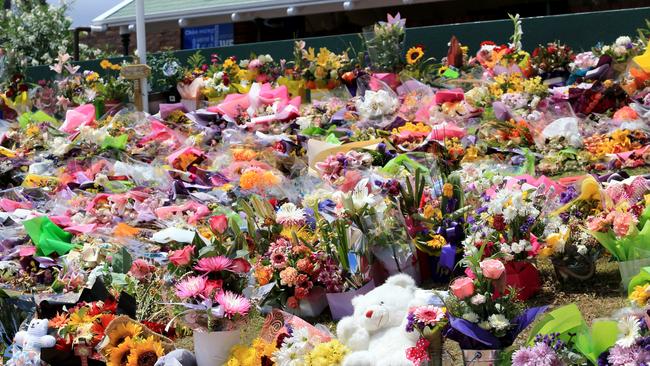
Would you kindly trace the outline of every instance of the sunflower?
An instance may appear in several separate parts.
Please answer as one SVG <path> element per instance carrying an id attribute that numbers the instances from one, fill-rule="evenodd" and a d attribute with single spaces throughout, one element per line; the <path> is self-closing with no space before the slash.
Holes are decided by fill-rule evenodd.
<path id="1" fill-rule="evenodd" d="M 108 358 L 107 366 L 123 366 L 127 365 L 128 359 L 130 355 L 131 350 L 134 346 L 133 341 L 130 337 L 126 337 L 117 347 L 111 349 L 109 353 Z"/>
<path id="2" fill-rule="evenodd" d="M 125 366 L 154 366 L 157 360 L 164 355 L 164 351 L 161 342 L 156 340 L 155 340 L 153 336 L 139 342 L 134 343 L 133 347 L 128 357 L 128 362 Z"/>
<path id="3" fill-rule="evenodd" d="M 127 337 L 133 338 L 141 334 L 142 328 L 140 325 L 130 322 L 118 324 L 115 328 L 108 332 L 108 336 L 110 341 L 110 347 L 116 347 L 122 343 Z"/>
<path id="4" fill-rule="evenodd" d="M 424 52 L 422 48 L 420 47 L 411 47 L 407 52 L 406 56 L 406 60 L 409 65 L 412 65 L 418 62 L 424 56 Z"/>

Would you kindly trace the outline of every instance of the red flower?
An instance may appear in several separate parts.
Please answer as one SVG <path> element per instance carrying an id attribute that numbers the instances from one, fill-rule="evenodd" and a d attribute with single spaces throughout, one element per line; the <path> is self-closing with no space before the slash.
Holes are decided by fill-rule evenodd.
<path id="1" fill-rule="evenodd" d="M 228 220 L 226 216 L 224 215 L 216 215 L 209 218 L 209 223 L 211 230 L 215 233 L 222 234 L 227 230 L 228 226 Z"/>
<path id="2" fill-rule="evenodd" d="M 504 230 L 506 226 L 504 217 L 502 216 L 504 215 L 495 215 L 493 218 L 493 223 L 492 225 L 495 230 L 500 231 Z"/>

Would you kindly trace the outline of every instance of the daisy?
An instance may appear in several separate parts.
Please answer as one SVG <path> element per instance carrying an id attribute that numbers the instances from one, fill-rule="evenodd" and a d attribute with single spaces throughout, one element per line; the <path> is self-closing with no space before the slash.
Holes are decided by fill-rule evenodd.
<path id="1" fill-rule="evenodd" d="M 622 319 L 618 322 L 619 334 L 619 338 L 615 344 L 625 347 L 630 347 L 635 344 L 637 340 L 640 336 L 640 326 L 639 322 L 637 318 L 633 316 L 629 316 Z"/>
<path id="2" fill-rule="evenodd" d="M 242 296 L 228 291 L 220 291 L 216 296 L 215 300 L 222 306 L 225 317 L 230 318 L 236 315 L 240 315 L 243 316 L 247 314 L 251 307 L 251 304 L 249 300 Z"/>
<path id="3" fill-rule="evenodd" d="M 210 273 L 216 273 L 220 272 L 224 270 L 229 270 L 232 265 L 233 261 L 225 256 L 217 256 L 213 257 L 202 258 L 198 260 L 197 264 L 194 269 L 201 272 Z"/>
<path id="4" fill-rule="evenodd" d="M 426 306 L 418 307 L 414 312 L 416 320 L 426 325 L 435 326 L 439 322 L 445 317 L 445 308 L 437 307 L 433 305 L 428 305 Z"/>
<path id="5" fill-rule="evenodd" d="M 176 295 L 182 299 L 186 299 L 198 296 L 204 292 L 207 282 L 206 277 L 197 276 L 193 276 L 185 279 L 180 282 L 176 285 Z"/>
<path id="6" fill-rule="evenodd" d="M 295 204 L 291 203 L 284 203 L 278 210 L 276 214 L 276 220 L 279 224 L 287 226 L 302 226 L 305 222 L 306 213 L 304 209 L 298 208 Z"/>

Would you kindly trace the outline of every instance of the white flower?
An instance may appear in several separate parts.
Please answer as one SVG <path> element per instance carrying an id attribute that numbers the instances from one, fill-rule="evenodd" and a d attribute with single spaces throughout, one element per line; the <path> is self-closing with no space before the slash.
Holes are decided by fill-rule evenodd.
<path id="1" fill-rule="evenodd" d="M 462 316 L 463 319 L 472 323 L 477 323 L 479 319 L 478 315 L 476 313 L 472 312 L 467 312 L 469 313 L 464 313 Z"/>
<path id="2" fill-rule="evenodd" d="M 242 68 L 247 68 L 250 62 L 248 59 L 244 59 L 240 61 L 239 66 Z"/>
<path id="3" fill-rule="evenodd" d="M 581 255 L 586 255 L 588 251 L 588 249 L 584 244 L 583 246 L 582 244 L 577 246 L 577 252 Z"/>
<path id="4" fill-rule="evenodd" d="M 359 181 L 351 194 L 351 198 L 355 209 L 359 210 L 366 206 L 366 205 L 371 206 L 375 203 L 375 197 L 370 191 L 368 187 L 368 179 L 364 178 Z"/>
<path id="5" fill-rule="evenodd" d="M 362 100 L 357 100 L 356 105 L 356 109 L 363 118 L 368 119 L 377 119 L 395 112 L 399 106 L 399 100 L 384 90 L 375 91 L 367 90 Z"/>
<path id="6" fill-rule="evenodd" d="M 279 366 L 303 366 L 304 362 L 303 357 L 292 347 L 286 347 L 282 347 L 273 353 L 272 361 Z"/>
<path id="7" fill-rule="evenodd" d="M 485 330 L 489 330 L 490 328 L 491 327 L 489 322 L 487 321 L 483 321 L 478 324 L 479 327 Z"/>
<path id="8" fill-rule="evenodd" d="M 311 117 L 309 116 L 300 116 L 302 117 L 298 117 L 295 121 L 298 125 L 301 130 L 303 130 L 309 128 L 311 125 Z"/>
<path id="9" fill-rule="evenodd" d="M 626 47 L 618 45 L 613 48 L 614 55 L 619 56 L 619 57 L 625 55 L 627 51 Z"/>
<path id="10" fill-rule="evenodd" d="M 631 347 L 637 340 L 640 336 L 640 326 L 639 321 L 636 317 L 632 316 L 627 316 L 618 322 L 619 335 L 619 339 L 617 340 L 616 344 L 623 347 Z"/>
<path id="11" fill-rule="evenodd" d="M 294 204 L 289 202 L 282 205 L 278 210 L 276 214 L 276 221 L 282 225 L 293 226 L 300 226 L 304 224 L 305 220 L 305 209 L 299 208 Z"/>
<path id="12" fill-rule="evenodd" d="M 480 294 L 475 294 L 471 299 L 471 303 L 476 306 L 485 303 L 486 299 L 484 295 Z"/>
<path id="13" fill-rule="evenodd" d="M 503 330 L 509 327 L 510 326 L 510 322 L 508 320 L 504 315 L 500 314 L 492 314 L 488 319 L 488 321 L 491 327 L 498 331 Z"/>
<path id="14" fill-rule="evenodd" d="M 616 39 L 615 44 L 617 46 L 622 46 L 624 47 L 631 43 L 632 43 L 632 41 L 630 37 L 626 36 L 621 36 Z"/>

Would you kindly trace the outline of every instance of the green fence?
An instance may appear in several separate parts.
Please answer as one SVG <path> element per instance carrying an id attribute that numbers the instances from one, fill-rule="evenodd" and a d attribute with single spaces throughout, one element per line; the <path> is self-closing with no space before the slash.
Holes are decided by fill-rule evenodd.
<path id="1" fill-rule="evenodd" d="M 635 36 L 638 28 L 646 27 L 645 19 L 650 19 L 650 7 L 538 17 L 522 19 L 523 27 L 523 45 L 525 49 L 531 50 L 539 44 L 560 39 L 576 50 L 588 50 L 599 42 L 611 43 L 620 35 Z M 491 40 L 497 43 L 507 43 L 513 29 L 510 19 L 410 28 L 406 30 L 406 47 L 418 44 L 424 45 L 427 51 L 427 56 L 442 57 L 446 54 L 449 40 L 453 34 L 473 52 L 483 40 Z M 202 49 L 199 51 L 209 59 L 211 54 L 217 54 L 223 57 L 232 56 L 247 58 L 252 54 L 270 54 L 276 60 L 293 58 L 293 40 L 278 41 L 251 43 L 215 48 Z M 357 34 L 342 35 L 310 38 L 304 39 L 309 47 L 326 47 L 333 51 L 339 52 L 350 47 L 357 49 L 361 48 L 361 36 Z M 28 68 L 27 79 L 32 82 L 54 79 L 56 75 L 46 65 Z M 77 62 L 85 70 L 101 71 L 98 60 Z M 174 53 L 183 62 L 197 50 L 181 50 Z M 112 62 L 120 62 L 125 58 L 115 58 Z"/>

